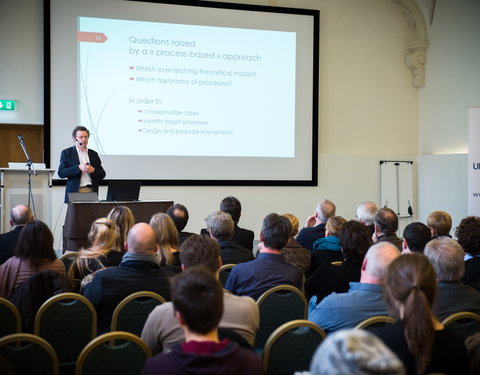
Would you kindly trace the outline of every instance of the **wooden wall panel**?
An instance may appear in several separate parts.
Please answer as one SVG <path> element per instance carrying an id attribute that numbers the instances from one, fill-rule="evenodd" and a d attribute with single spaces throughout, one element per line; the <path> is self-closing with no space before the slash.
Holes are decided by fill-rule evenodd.
<path id="1" fill-rule="evenodd" d="M 44 148 L 43 125 L 7 124 L 0 124 L 0 167 L 8 167 L 8 162 L 26 162 L 26 157 L 21 147 L 17 136 L 22 135 L 32 162 L 39 163 L 44 163 Z"/>

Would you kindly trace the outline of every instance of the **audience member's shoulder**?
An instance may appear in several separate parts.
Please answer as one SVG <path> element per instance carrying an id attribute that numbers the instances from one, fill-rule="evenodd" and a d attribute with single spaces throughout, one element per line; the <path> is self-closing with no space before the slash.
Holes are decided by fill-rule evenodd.
<path id="1" fill-rule="evenodd" d="M 224 294 L 224 303 L 227 304 L 232 304 L 241 305 L 245 307 L 245 308 L 249 308 L 258 309 L 258 305 L 254 299 L 248 296 L 239 296 L 226 292 Z"/>
<path id="2" fill-rule="evenodd" d="M 238 230 L 241 232 L 246 236 L 251 236 L 253 240 L 254 235 L 254 232 L 251 230 L 244 228 L 236 226 L 238 227 L 234 228 Z"/>
<path id="3" fill-rule="evenodd" d="M 149 318 L 152 317 L 159 315 L 160 316 L 164 315 L 165 313 L 172 312 L 174 311 L 172 302 L 168 301 L 169 302 L 166 302 L 156 306 L 151 312 L 149 316 Z"/>
<path id="4" fill-rule="evenodd" d="M 251 269 L 252 262 L 255 262 L 256 259 L 251 260 L 246 262 L 236 264 L 232 269 L 232 273 L 233 271 L 237 272 L 240 270 L 246 270 Z"/>

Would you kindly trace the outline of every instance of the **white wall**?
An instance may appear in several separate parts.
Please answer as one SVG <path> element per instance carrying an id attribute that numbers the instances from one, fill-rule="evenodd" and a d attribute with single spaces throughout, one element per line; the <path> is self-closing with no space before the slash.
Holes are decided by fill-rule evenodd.
<path id="1" fill-rule="evenodd" d="M 452 214 L 455 227 L 461 219 L 467 215 L 467 186 L 468 119 L 467 106 L 480 104 L 480 44 L 478 38 L 480 34 L 480 2 L 469 0 L 439 0 L 436 4 L 434 19 L 430 31 L 431 46 L 428 50 L 428 60 L 426 68 L 426 87 L 419 90 L 419 145 L 420 155 L 418 160 L 420 165 L 419 186 L 420 220 L 425 220 L 428 213 L 434 210 L 444 210 Z"/>
<path id="2" fill-rule="evenodd" d="M 280 6 L 315 8 L 321 10 L 320 67 L 319 187 L 144 187 L 140 196 L 144 199 L 170 199 L 188 206 L 191 216 L 187 230 L 196 232 L 204 225 L 203 220 L 209 212 L 217 209 L 219 201 L 226 195 L 236 195 L 242 202 L 245 211 L 239 225 L 254 229 L 257 237 L 262 218 L 269 212 L 292 212 L 302 221 L 311 214 L 317 202 L 323 198 L 331 198 L 337 205 L 339 214 L 354 219 L 356 205 L 365 200 L 378 201 L 380 197 L 378 161 L 384 159 L 415 160 L 419 146 L 417 117 L 418 90 L 413 89 L 411 71 L 405 66 L 406 43 L 410 38 L 408 22 L 395 2 L 382 0 L 281 0 L 274 2 Z M 15 40 L 1 45 L 2 63 L 0 67 L 0 96 L 14 94 L 20 101 L 33 96 L 36 103 L 42 103 L 42 56 L 41 45 L 42 23 L 37 0 L 8 0 L 2 11 L 1 26 L 4 19 L 15 19 L 2 35 Z M 61 210 L 63 199 L 63 187 L 54 187 L 53 221 L 58 247 L 65 208 Z M 28 123 L 41 121 L 43 115 L 41 106 L 32 106 L 17 111 L 18 120 L 12 121 L 0 118 L 0 122 Z M 24 71 L 35 71 L 34 76 L 27 79 L 18 79 Z M 3 54 L 15 56 L 4 65 Z M 23 48 L 20 39 L 28 41 L 32 48 Z M 249 3 L 266 5 L 266 1 L 248 1 Z M 14 30 L 20 33 L 21 37 L 14 35 Z M 99 196 L 106 195 L 103 188 Z"/>
<path id="3" fill-rule="evenodd" d="M 0 99 L 16 99 L 16 111 L 0 111 L 0 123 L 33 124 L 43 124 L 43 9 L 43 1 L 33 0 L 1 0 L 0 10 Z"/>

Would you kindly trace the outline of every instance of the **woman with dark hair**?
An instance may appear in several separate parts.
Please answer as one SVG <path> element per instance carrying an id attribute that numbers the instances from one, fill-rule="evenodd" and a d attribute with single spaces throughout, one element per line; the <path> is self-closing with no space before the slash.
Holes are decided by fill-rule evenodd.
<path id="1" fill-rule="evenodd" d="M 11 291 L 19 286 L 29 278 L 34 275 L 42 271 L 53 270 L 65 275 L 65 268 L 63 262 L 56 257 L 53 247 L 54 238 L 52 233 L 46 224 L 39 220 L 35 220 L 26 223 L 20 234 L 13 256 L 6 262 L 0 266 L 0 297 L 7 298 Z"/>
<path id="2" fill-rule="evenodd" d="M 92 223 L 90 231 L 88 235 L 88 239 L 91 244 L 89 248 L 80 250 L 78 255 L 68 270 L 68 274 L 74 285 L 75 290 L 78 290 L 81 282 L 86 276 L 96 271 L 109 267 L 119 265 L 125 253 L 124 251 L 118 251 L 114 250 L 116 238 L 116 228 L 115 224 L 112 220 L 105 218 L 99 218 Z"/>
<path id="3" fill-rule="evenodd" d="M 115 244 L 113 249 L 116 251 L 125 251 L 124 245 L 127 239 L 128 232 L 135 223 L 134 216 L 132 211 L 129 207 L 123 206 L 116 206 L 108 213 L 107 218 L 111 220 L 115 223 L 116 227 L 116 235 Z"/>
<path id="4" fill-rule="evenodd" d="M 459 243 L 465 251 L 465 272 L 462 281 L 466 284 L 479 290 L 480 290 L 480 217 L 474 216 L 470 216 L 465 218 L 464 218 L 456 229 L 455 234 Z"/>
<path id="5" fill-rule="evenodd" d="M 468 361 L 466 349 L 462 339 L 449 329 L 441 324 L 434 315 L 431 309 L 435 298 L 437 285 L 435 272 L 427 257 L 418 253 L 404 254 L 394 260 L 387 269 L 384 289 L 387 302 L 392 315 L 398 319 L 396 323 L 372 330 L 404 363 L 407 373 L 421 375 L 427 373 L 468 374 Z"/>
<path id="6" fill-rule="evenodd" d="M 308 278 L 305 284 L 305 291 L 308 298 L 314 296 L 310 302 L 312 307 L 316 304 L 320 303 L 322 299 L 333 292 L 341 293 L 348 291 L 350 282 L 358 282 L 360 279 L 361 268 L 364 256 L 372 244 L 372 237 L 370 232 L 366 226 L 354 220 L 350 220 L 342 225 L 339 235 L 339 241 L 343 257 L 343 262 L 338 265 L 329 263 L 318 266 L 314 273 Z"/>

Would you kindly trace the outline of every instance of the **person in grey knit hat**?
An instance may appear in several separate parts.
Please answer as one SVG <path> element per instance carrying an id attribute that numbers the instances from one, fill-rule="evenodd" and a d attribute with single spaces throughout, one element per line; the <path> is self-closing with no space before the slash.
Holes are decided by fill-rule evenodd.
<path id="1" fill-rule="evenodd" d="M 374 335 L 364 330 L 359 330 L 350 329 L 346 330 L 340 330 L 328 336 L 315 352 L 310 367 L 310 375 L 404 375 L 405 371 L 402 363 L 394 353 L 383 344 L 383 342 Z"/>

